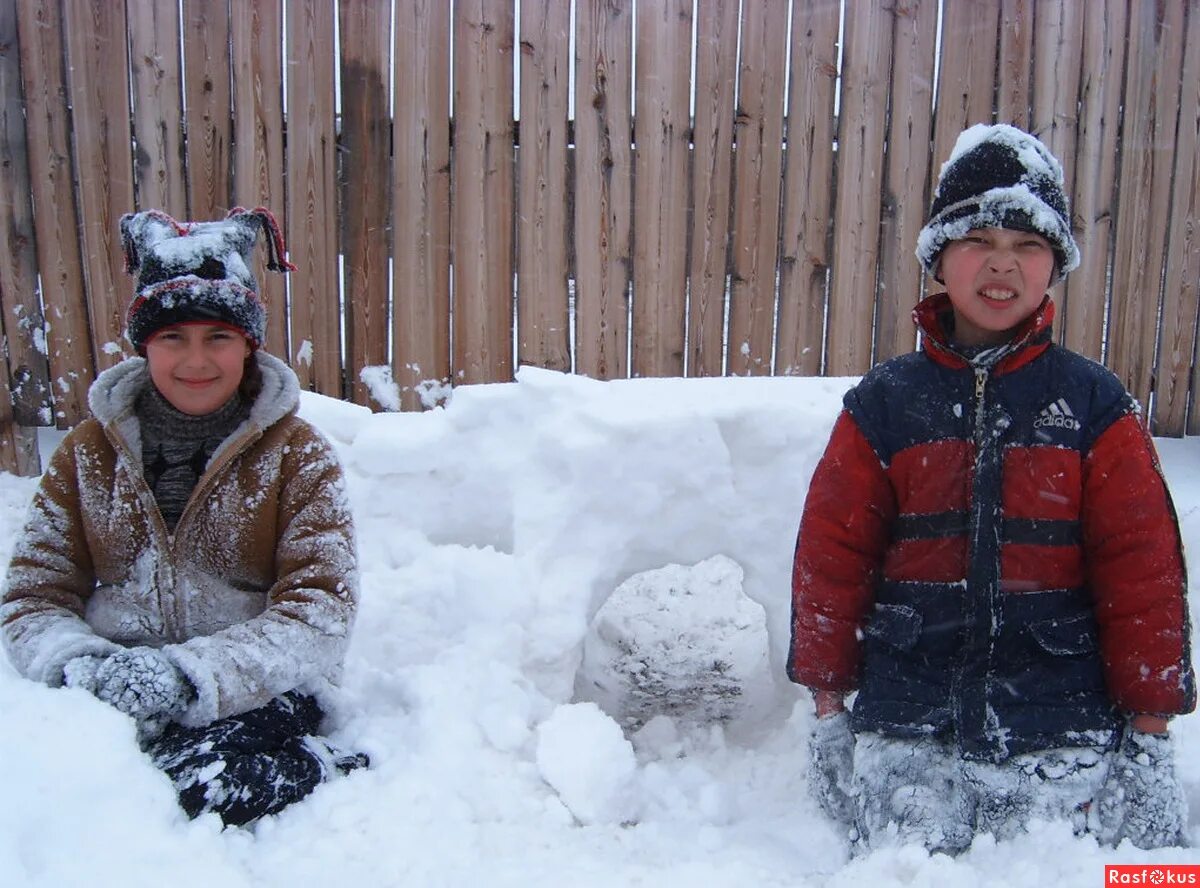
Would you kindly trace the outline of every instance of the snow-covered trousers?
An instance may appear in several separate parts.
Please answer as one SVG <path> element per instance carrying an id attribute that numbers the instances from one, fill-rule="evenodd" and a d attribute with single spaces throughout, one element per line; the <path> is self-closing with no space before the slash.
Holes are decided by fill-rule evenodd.
<path id="1" fill-rule="evenodd" d="M 952 747 L 936 739 L 893 738 L 871 733 L 860 733 L 855 746 L 853 783 L 859 846 L 870 849 L 910 843 L 921 844 L 930 850 L 956 854 L 969 847 L 975 834 L 989 832 L 1001 840 L 1021 833 L 1031 819 L 1069 821 L 1078 835 L 1087 831 L 1090 806 L 1108 776 L 1109 758 L 1105 752 L 1089 748 L 1063 748 L 1014 756 L 999 763 L 965 760 Z"/>
<path id="2" fill-rule="evenodd" d="M 243 825 L 278 811 L 309 794 L 326 776 L 327 767 L 323 762 L 314 738 L 324 714 L 313 697 L 290 691 L 251 711 L 219 720 L 199 729 L 173 724 L 146 749 L 156 766 L 170 777 L 177 790 L 181 807 L 192 819 L 206 812 L 216 812 L 226 825 Z"/>

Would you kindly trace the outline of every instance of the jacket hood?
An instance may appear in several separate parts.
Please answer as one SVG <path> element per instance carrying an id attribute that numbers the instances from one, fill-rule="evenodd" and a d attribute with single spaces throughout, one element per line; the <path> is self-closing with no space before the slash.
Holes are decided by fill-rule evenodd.
<path id="1" fill-rule="evenodd" d="M 100 373 L 89 390 L 88 401 L 90 410 L 99 422 L 106 425 L 118 420 L 131 412 L 137 396 L 149 382 L 146 358 L 132 357 Z M 251 409 L 250 420 L 262 430 L 298 409 L 300 390 L 298 379 L 290 367 L 276 357 L 259 350 L 254 355 L 262 374 L 263 386 Z"/>

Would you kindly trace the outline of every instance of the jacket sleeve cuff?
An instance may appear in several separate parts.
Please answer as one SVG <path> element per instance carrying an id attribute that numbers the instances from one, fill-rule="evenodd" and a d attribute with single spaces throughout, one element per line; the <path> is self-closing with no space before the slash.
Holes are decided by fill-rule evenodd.
<path id="1" fill-rule="evenodd" d="M 66 664 L 77 657 L 88 656 L 106 657 L 119 650 L 122 646 L 89 632 L 81 631 L 61 640 L 38 655 L 30 662 L 26 677 L 46 684 L 52 687 L 61 687 L 65 678 L 63 674 Z"/>

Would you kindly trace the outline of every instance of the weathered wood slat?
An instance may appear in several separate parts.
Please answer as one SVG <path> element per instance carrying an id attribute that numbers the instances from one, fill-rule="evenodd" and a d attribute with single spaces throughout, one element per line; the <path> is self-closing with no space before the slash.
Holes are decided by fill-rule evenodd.
<path id="1" fill-rule="evenodd" d="M 452 212 L 454 280 L 454 381 L 460 383 L 509 381 L 513 375 L 513 240 L 514 176 L 512 68 L 513 63 L 514 11 L 511 4 L 497 0 L 466 0 L 454 10 L 454 170 Z"/>
<path id="2" fill-rule="evenodd" d="M 784 96 L 784 79 L 778 73 L 784 69 L 787 41 L 787 6 L 782 0 L 771 0 L 743 8 L 738 105 L 735 126 L 736 142 L 729 323 L 728 372 L 732 375 L 769 375 L 772 371 L 775 329 L 777 266 L 779 242 Z"/>
<path id="3" fill-rule="evenodd" d="M 1071 160 L 1077 155 L 1078 111 L 1084 11 L 1074 2 L 1058 1 L 1038 4 L 1035 32 L 1035 65 L 1040 74 L 1034 82 L 1031 132 L 1038 136 L 1063 163 L 1066 193 L 1070 196 L 1075 192 L 1076 171 Z M 1062 295 L 1055 294 L 1061 304 L 1066 302 L 1065 286 L 1061 286 Z"/>
<path id="4" fill-rule="evenodd" d="M 45 335 L 54 403 L 54 423 L 60 428 L 70 428 L 87 415 L 87 391 L 95 374 L 82 265 L 77 209 L 71 162 L 68 99 L 64 68 L 64 35 L 59 3 L 53 0 L 17 4 L 23 86 L 28 144 L 39 148 L 28 153 L 31 193 L 35 209 L 34 229 L 46 324 Z"/>
<path id="5" fill-rule="evenodd" d="M 389 213 L 391 192 L 391 121 L 389 105 L 390 11 L 387 5 L 363 0 L 342 0 L 340 7 L 342 114 L 339 160 L 342 172 L 340 214 L 343 237 L 345 322 L 348 357 L 354 369 L 388 364 Z M 348 396 L 361 405 L 370 403 L 368 388 L 356 374 L 348 380 Z"/>
<path id="6" fill-rule="evenodd" d="M 1043 37 L 1037 33 L 1046 6 L 1078 2 L 1078 0 L 1043 0 L 1035 5 L 1034 0 L 1002 0 L 1000 12 L 997 99 L 997 122 L 1010 124 L 1028 130 L 1030 125 L 1032 74 L 1034 70 L 1034 41 Z M 1073 60 L 1078 63 L 1078 56 Z"/>
<path id="7" fill-rule="evenodd" d="M 632 209 L 631 92 L 632 28 L 631 0 L 580 0 L 576 8 L 575 182 L 576 372 L 600 379 L 622 378 L 628 375 L 629 289 L 632 251 L 631 236 Z"/>
<path id="8" fill-rule="evenodd" d="M 518 257 L 518 362 L 561 371 L 571 370 L 568 305 L 567 208 L 567 139 L 570 8 L 559 0 L 521 0 L 520 61 L 520 132 L 517 227 Z"/>
<path id="9" fill-rule="evenodd" d="M 879 222 L 882 206 L 884 127 L 891 63 L 893 13 L 890 9 L 865 4 L 846 9 L 845 43 L 838 142 L 837 182 L 832 275 L 830 289 L 827 371 L 834 376 L 863 374 L 871 365 L 879 246 Z"/>
<path id="10" fill-rule="evenodd" d="M 878 362 L 913 350 L 917 338 L 911 318 L 912 310 L 921 293 L 923 272 L 914 254 L 917 236 L 928 215 L 929 150 L 932 128 L 931 103 L 934 73 L 937 0 L 917 0 L 896 9 L 892 59 L 892 86 L 887 145 L 886 174 L 882 210 L 874 359 Z"/>
<path id="11" fill-rule="evenodd" d="M 794 6 L 791 32 L 791 62 L 781 248 L 779 312 L 776 367 L 780 375 L 817 375 L 822 367 L 827 278 L 830 259 L 834 118 L 834 86 L 837 75 L 839 3 L 830 1 Z"/>
<path id="12" fill-rule="evenodd" d="M 728 274 L 735 90 L 738 50 L 738 3 L 730 0 L 697 4 L 697 24 L 694 142 L 691 182 L 694 207 L 692 219 L 688 312 L 688 350 L 686 370 L 689 376 L 718 376 L 723 374 L 725 312 Z"/>
<path id="13" fill-rule="evenodd" d="M 687 200 L 680 197 L 686 193 L 689 156 L 689 89 L 692 4 L 686 0 L 666 0 L 639 7 L 636 40 L 635 128 L 634 260 L 632 376 L 677 376 L 683 373 L 687 271 Z"/>
<path id="14" fill-rule="evenodd" d="M 287 141 L 288 241 L 291 259 L 298 269 L 291 273 L 291 364 L 304 387 L 335 397 L 342 397 L 343 389 L 339 307 L 335 136 L 334 129 L 334 0 L 303 0 L 288 5 L 288 124 L 290 136 Z"/>
<path id="15" fill-rule="evenodd" d="M 1000 0 L 945 0 L 943 7 L 943 27 L 931 169 L 931 186 L 935 186 L 942 165 L 949 155 L 960 132 L 967 127 L 979 123 L 992 123 L 992 118 Z"/>
<path id="16" fill-rule="evenodd" d="M 130 61 L 133 91 L 133 131 L 136 142 L 135 163 L 138 207 L 142 209 L 158 208 L 177 218 L 186 218 L 187 203 L 183 148 L 180 40 L 180 18 L 178 4 L 148 0 L 127 0 L 131 52 Z"/>
<path id="17" fill-rule="evenodd" d="M 233 204 L 251 208 L 263 205 L 272 211 L 287 236 L 287 225 L 284 179 L 284 148 L 282 24 L 281 0 L 256 0 L 252 3 L 230 3 L 234 143 L 232 156 Z M 289 354 L 286 291 L 287 283 L 284 275 L 266 272 L 265 250 L 255 252 L 255 273 L 268 314 L 265 349 L 274 355 L 285 357 Z"/>
<path id="18" fill-rule="evenodd" d="M 1030 130 L 1048 146 L 1054 155 L 1064 162 L 1065 186 L 1068 194 L 1073 193 L 1075 169 L 1068 161 L 1076 155 L 1076 137 L 1078 126 L 1078 102 L 1084 11 L 1078 4 L 1067 0 L 1039 3 L 1037 24 L 1034 30 L 1035 66 L 1041 74 L 1034 83 L 1032 123 Z"/>
<path id="19" fill-rule="evenodd" d="M 1102 358 L 1107 307 L 1110 243 L 1116 210 L 1116 171 L 1120 103 L 1123 91 L 1122 73 L 1126 48 L 1127 6 L 1123 0 L 1104 0 L 1104 4 L 1085 16 L 1079 94 L 1079 129 L 1074 164 L 1073 227 L 1081 255 L 1081 266 L 1068 277 L 1062 299 L 1064 319 L 1061 323 L 1064 345 L 1097 361 Z"/>
<path id="20" fill-rule="evenodd" d="M 51 424 L 52 404 L 44 342 L 44 322 L 37 289 L 37 273 L 24 114 L 21 92 L 21 79 L 16 6 L 7 4 L 0 7 L 0 243 L 5 246 L 0 262 L 0 305 L 8 397 L 0 397 L 0 470 L 27 476 L 40 472 L 36 426 Z"/>
<path id="21" fill-rule="evenodd" d="M 186 150 L 189 211 L 191 218 L 198 220 L 221 219 L 231 207 L 231 184 L 230 153 L 232 140 L 230 107 L 231 101 L 229 4 L 224 0 L 183 0 L 184 88 L 187 105 L 186 116 Z"/>
<path id="22" fill-rule="evenodd" d="M 1157 383 L 1152 430 L 1154 434 L 1181 437 L 1187 432 L 1189 407 L 1194 407 L 1195 357 L 1197 348 L 1196 321 L 1200 305 L 1200 3 L 1193 2 L 1188 11 L 1179 105 L 1180 113 L 1175 147 L 1171 213 L 1167 226 L 1168 240 L 1163 290 L 1164 298 L 1156 377 Z"/>
<path id="23" fill-rule="evenodd" d="M 1132 4 L 1128 39 L 1131 47 L 1126 76 L 1117 226 L 1112 281 L 1109 364 L 1141 404 L 1149 409 L 1156 342 L 1162 293 L 1160 288 L 1171 194 L 1172 158 L 1177 121 L 1184 20 L 1182 4 Z"/>
<path id="24" fill-rule="evenodd" d="M 450 383 L 450 141 L 449 136 L 450 10 L 441 0 L 405 0 L 397 6 L 394 53 L 393 246 L 393 377 L 400 388 L 403 409 L 419 409 L 422 391 Z"/>
<path id="25" fill-rule="evenodd" d="M 120 216 L 134 208 L 129 103 L 129 79 L 126 54 L 126 23 L 123 5 L 94 0 L 64 0 L 63 9 L 66 30 L 75 163 L 79 199 L 81 244 L 93 349 L 98 366 L 105 367 L 118 363 L 127 344 L 123 336 L 125 310 L 132 292 L 130 280 L 124 273 L 124 258 L 118 227 Z"/>

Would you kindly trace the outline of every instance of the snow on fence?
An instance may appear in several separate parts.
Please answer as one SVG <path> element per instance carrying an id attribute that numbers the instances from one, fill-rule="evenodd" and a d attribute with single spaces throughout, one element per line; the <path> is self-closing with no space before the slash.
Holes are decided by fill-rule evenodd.
<path id="1" fill-rule="evenodd" d="M 418 408 L 422 387 L 509 379 L 523 363 L 598 377 L 769 374 L 854 374 L 915 344 L 908 313 L 924 285 L 912 251 L 938 168 L 961 128 L 980 121 L 1012 122 L 1038 133 L 1065 162 L 1084 262 L 1058 294 L 1060 338 L 1115 369 L 1147 407 L 1155 434 L 1200 433 L 1195 355 L 1200 258 L 1200 0 L 742 0 L 422 0 L 8 0 L 0 5 L 0 236 L 8 247 L 0 278 L 10 400 L 0 403 L 0 466 L 36 473 L 33 426 L 76 424 L 95 374 L 127 354 L 121 319 L 130 292 L 116 232 L 117 217 L 134 208 L 160 207 L 180 218 L 213 219 L 235 205 L 271 207 L 284 227 L 296 270 L 287 280 L 260 274 L 271 316 L 268 348 L 291 361 L 306 388 L 370 404 L 363 368 L 390 368 L 405 409 Z"/>

